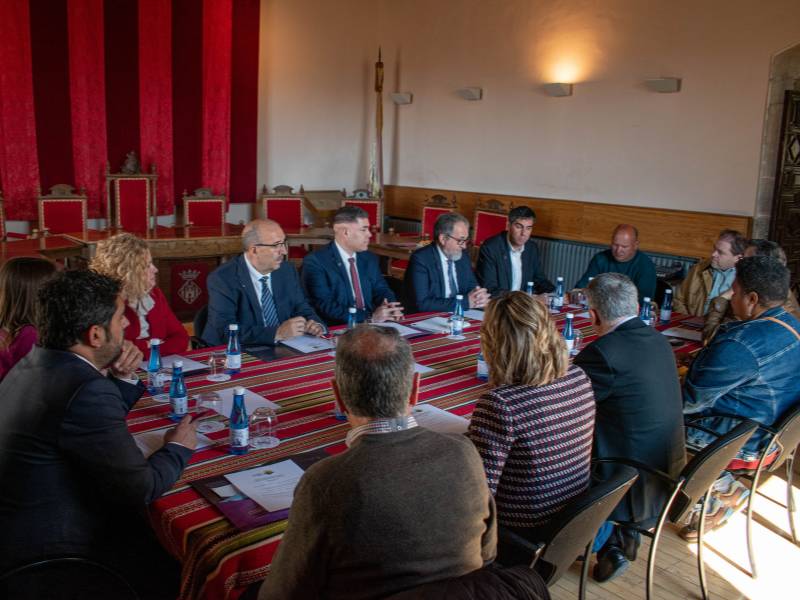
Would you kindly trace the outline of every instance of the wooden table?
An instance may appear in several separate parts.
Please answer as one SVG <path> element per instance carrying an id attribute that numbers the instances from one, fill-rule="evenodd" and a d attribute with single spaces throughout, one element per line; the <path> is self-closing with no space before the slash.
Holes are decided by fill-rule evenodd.
<path id="1" fill-rule="evenodd" d="M 6 241 L 0 242 L 0 264 L 11 258 L 23 256 L 42 257 L 53 260 L 66 259 L 81 256 L 84 249 L 84 243 L 63 235 L 52 235 L 34 239 L 23 239 L 15 241 Z"/>
<path id="2" fill-rule="evenodd" d="M 333 376 L 334 360 L 326 350 L 318 353 L 265 362 L 245 354 L 241 372 L 228 382 L 215 384 L 206 381 L 204 372 L 187 375 L 186 382 L 190 394 L 241 385 L 280 405 L 277 432 L 282 444 L 273 449 L 252 451 L 242 457 L 228 454 L 228 429 L 209 434 L 215 445 L 197 451 L 174 488 L 150 506 L 151 522 L 161 542 L 182 563 L 181 599 L 218 599 L 237 598 L 247 586 L 268 576 L 271 562 L 287 524 L 287 519 L 244 532 L 238 530 L 211 504 L 188 484 L 193 481 L 249 468 L 307 451 L 320 449 L 333 456 L 346 450 L 344 441 L 349 425 L 333 417 L 333 397 L 330 380 Z M 477 400 L 489 385 L 476 377 L 476 356 L 479 350 L 479 322 L 470 322 L 462 340 L 450 340 L 444 335 L 424 335 L 410 339 L 416 362 L 435 369 L 422 375 L 418 400 L 469 418 Z M 128 425 L 133 434 L 173 426 L 167 417 L 169 406 L 144 396 L 129 414 Z M 587 318 L 575 317 L 574 323 L 588 343 L 596 336 Z M 700 348 L 699 343 L 687 342 L 675 352 L 692 352 Z M 186 354 L 204 362 L 211 350 L 203 349 Z M 580 313 L 581 309 L 570 309 L 554 316 L 560 328 L 567 312 Z M 425 318 L 429 315 L 413 315 L 405 323 Z M 676 314 L 672 325 L 683 319 Z"/>
<path id="3" fill-rule="evenodd" d="M 368 249 L 376 255 L 392 259 L 403 260 L 408 260 L 412 252 L 417 249 L 420 238 L 419 236 L 402 236 L 397 234 L 381 233 L 375 233 L 370 243 Z"/>

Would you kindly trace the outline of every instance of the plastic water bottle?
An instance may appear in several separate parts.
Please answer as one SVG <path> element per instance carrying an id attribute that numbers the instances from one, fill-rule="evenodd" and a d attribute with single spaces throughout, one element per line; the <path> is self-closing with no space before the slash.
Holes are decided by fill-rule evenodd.
<path id="1" fill-rule="evenodd" d="M 555 293 L 553 301 L 553 307 L 559 309 L 563 307 L 564 303 L 564 277 L 558 276 L 556 282 L 556 286 Z"/>
<path id="2" fill-rule="evenodd" d="M 477 359 L 477 372 L 476 376 L 479 380 L 484 381 L 488 381 L 488 366 L 485 360 L 483 353 L 479 352 Z"/>
<path id="3" fill-rule="evenodd" d="M 652 324 L 652 320 L 651 299 L 648 297 L 644 297 L 643 300 L 639 315 L 639 317 L 645 324 L 649 326 Z"/>
<path id="4" fill-rule="evenodd" d="M 526 293 L 532 296 L 534 295 L 534 282 L 532 281 L 528 281 L 526 287 Z"/>
<path id="5" fill-rule="evenodd" d="M 350 330 L 355 328 L 357 323 L 356 319 L 356 315 L 357 311 L 356 307 L 349 307 L 348 312 L 347 329 Z"/>
<path id="6" fill-rule="evenodd" d="M 183 361 L 174 361 L 173 368 L 172 378 L 169 395 L 171 409 L 169 416 L 173 421 L 179 421 L 188 413 L 188 398 L 183 375 Z"/>
<path id="7" fill-rule="evenodd" d="M 160 348 L 161 340 L 158 338 L 151 338 L 150 343 L 150 355 L 147 368 L 148 374 L 148 379 L 147 390 L 152 395 L 157 395 L 161 393 L 163 384 L 160 372 L 162 365 L 160 353 Z"/>
<path id="8" fill-rule="evenodd" d="M 464 315 L 463 300 L 463 295 L 459 294 L 455 298 L 455 302 L 454 311 L 451 317 L 451 335 L 456 336 L 461 336 L 463 332 Z"/>
<path id="9" fill-rule="evenodd" d="M 668 288 L 665 290 L 665 294 L 660 312 L 660 320 L 661 324 L 665 325 L 669 323 L 671 319 L 673 298 L 672 295 L 673 294 L 672 289 Z"/>
<path id="10" fill-rule="evenodd" d="M 247 454 L 249 447 L 249 421 L 244 400 L 245 388 L 238 386 L 234 388 L 233 404 L 230 416 L 230 453 L 237 455 Z"/>
<path id="11" fill-rule="evenodd" d="M 572 313 L 567 313 L 565 323 L 562 332 L 562 336 L 565 340 L 568 351 L 572 353 L 575 343 L 575 334 L 573 326 L 573 319 L 574 317 Z"/>
<path id="12" fill-rule="evenodd" d="M 229 324 L 228 340 L 226 350 L 226 368 L 225 372 L 228 374 L 234 374 L 239 372 L 241 367 L 241 349 L 239 341 L 238 324 Z"/>

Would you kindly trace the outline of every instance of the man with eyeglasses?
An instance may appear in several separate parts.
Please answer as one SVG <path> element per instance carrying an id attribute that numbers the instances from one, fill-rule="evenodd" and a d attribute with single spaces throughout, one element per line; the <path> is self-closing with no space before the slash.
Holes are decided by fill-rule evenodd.
<path id="1" fill-rule="evenodd" d="M 240 340 L 243 345 L 269 345 L 304 334 L 321 335 L 326 331 L 320 319 L 309 304 L 302 289 L 296 270 L 293 265 L 284 260 L 287 255 L 286 237 L 280 225 L 274 221 L 257 219 L 249 223 L 242 232 L 244 253 L 222 265 L 209 275 L 207 283 L 209 296 L 208 319 L 201 339 L 212 345 L 225 344 L 229 324 L 239 324 Z"/>
<path id="2" fill-rule="evenodd" d="M 449 312 L 454 309 L 456 294 L 463 295 L 466 301 L 465 308 L 484 308 L 490 297 L 486 289 L 479 286 L 472 269 L 469 254 L 466 250 L 468 243 L 469 223 L 465 217 L 457 213 L 446 213 L 439 217 L 434 226 L 434 239 L 432 243 L 415 251 L 410 259 L 404 282 L 412 312 Z"/>

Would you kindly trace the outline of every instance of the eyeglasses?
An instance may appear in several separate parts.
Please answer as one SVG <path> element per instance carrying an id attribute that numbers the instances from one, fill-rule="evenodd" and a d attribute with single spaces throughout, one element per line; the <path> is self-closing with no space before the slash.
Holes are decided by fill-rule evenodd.
<path id="1" fill-rule="evenodd" d="M 447 238 L 454 240 L 458 245 L 462 247 L 466 247 L 469 243 L 469 239 L 467 238 L 462 239 L 456 238 L 448 234 L 445 234 Z"/>
<path id="2" fill-rule="evenodd" d="M 272 244 L 258 243 L 252 245 L 255 247 L 265 247 L 275 249 L 280 249 L 281 247 L 288 248 L 288 240 L 284 239 L 284 240 Z"/>

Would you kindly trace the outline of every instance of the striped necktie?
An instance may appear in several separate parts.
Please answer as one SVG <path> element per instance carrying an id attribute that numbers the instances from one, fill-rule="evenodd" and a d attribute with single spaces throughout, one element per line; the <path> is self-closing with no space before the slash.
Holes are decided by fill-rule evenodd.
<path id="1" fill-rule="evenodd" d="M 447 260 L 448 270 L 448 276 L 450 291 L 449 298 L 455 297 L 458 292 L 455 278 L 454 265 L 453 260 L 449 259 Z"/>
<path id="2" fill-rule="evenodd" d="M 261 304 L 263 320 L 266 327 L 277 327 L 280 325 L 274 300 L 268 284 L 269 276 L 265 276 L 260 279 L 261 283 Z"/>

